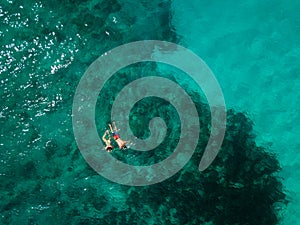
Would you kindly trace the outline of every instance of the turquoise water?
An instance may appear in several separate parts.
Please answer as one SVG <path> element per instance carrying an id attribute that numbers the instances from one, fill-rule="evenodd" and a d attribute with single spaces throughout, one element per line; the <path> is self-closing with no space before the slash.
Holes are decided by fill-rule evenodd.
<path id="1" fill-rule="evenodd" d="M 255 124 L 254 129 L 258 135 L 257 142 L 265 146 L 271 146 L 270 151 L 277 154 L 282 166 L 281 176 L 284 177 L 284 184 L 287 188 L 292 199 L 291 203 L 288 208 L 288 215 L 284 218 L 285 224 L 298 224 L 300 220 L 299 208 L 300 198 L 300 187 L 299 156 L 298 151 L 300 144 L 298 136 L 300 132 L 299 127 L 300 117 L 299 113 L 300 67 L 299 63 L 300 47 L 300 18 L 297 13 L 300 8 L 300 1 L 290 1 L 286 3 L 279 1 L 249 1 L 237 3 L 232 1 L 208 3 L 196 3 L 196 1 L 184 1 L 178 0 L 173 3 L 175 11 L 174 23 L 177 33 L 183 36 L 183 42 L 191 49 L 199 54 L 211 67 L 223 88 L 227 106 L 247 113 Z"/>
<path id="2" fill-rule="evenodd" d="M 1 98 L 0 117 L 1 130 L 0 143 L 1 168 L 0 173 L 1 217 L 1 224 L 286 224 L 297 224 L 300 220 L 300 179 L 298 150 L 299 146 L 299 80 L 300 32 L 299 1 L 247 1 L 240 3 L 229 1 L 157 1 L 69 1 L 59 1 L 2 1 L 0 7 L 1 26 L 0 87 Z M 128 187 L 113 183 L 100 176 L 88 166 L 77 148 L 72 129 L 72 104 L 76 86 L 88 66 L 103 53 L 124 43 L 147 39 L 165 40 L 180 44 L 192 50 L 205 60 L 216 76 L 222 88 L 228 109 L 228 127 L 221 153 L 210 168 L 201 174 L 196 168 L 207 140 L 209 115 L 207 105 L 197 100 L 201 93 L 195 93 L 184 76 L 177 80 L 170 74 L 160 74 L 182 84 L 195 102 L 203 129 L 195 155 L 185 168 L 171 178 L 161 183 L 144 187 Z M 131 115 L 131 123 L 137 136 L 144 137 L 148 136 L 147 123 L 152 116 L 163 115 L 170 130 L 167 138 L 177 140 L 176 113 L 168 104 L 157 99 L 146 99 L 135 106 Z M 131 150 L 113 153 L 116 158 L 132 164 L 149 164 L 164 159 L 174 143 L 163 142 L 166 152 L 138 154 Z M 107 101 L 108 106 L 113 97 L 97 104 L 97 128 L 100 133 L 109 121 L 109 107 L 103 109 L 102 105 Z M 124 71 L 121 83 L 119 74 L 111 83 L 111 96 L 130 80 Z M 153 66 L 136 66 L 140 74 L 157 72 Z"/>

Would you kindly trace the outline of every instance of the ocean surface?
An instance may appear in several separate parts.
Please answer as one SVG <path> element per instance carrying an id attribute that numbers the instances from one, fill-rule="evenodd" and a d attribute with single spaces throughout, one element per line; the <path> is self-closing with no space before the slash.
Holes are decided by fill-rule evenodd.
<path id="1" fill-rule="evenodd" d="M 246 113 L 254 123 L 254 129 L 258 135 L 256 139 L 259 144 L 270 147 L 269 151 L 276 154 L 283 168 L 279 175 L 284 178 L 284 182 L 291 201 L 284 220 L 286 224 L 300 224 L 300 174 L 299 153 L 300 141 L 298 137 L 300 130 L 300 116 L 299 112 L 300 94 L 300 66 L 299 62 L 300 46 L 300 16 L 296 13 L 300 8 L 300 1 L 290 1 L 286 3 L 282 1 L 247 1 L 238 3 L 233 1 L 215 1 L 211 3 L 192 1 L 173 1 L 174 13 L 173 21 L 177 34 L 182 35 L 184 44 L 203 58 L 209 65 L 222 86 L 227 106 Z"/>
<path id="2" fill-rule="evenodd" d="M 2 0 L 0 6 L 0 130 L 0 224 L 200 224 L 213 225 L 254 224 L 276 224 L 293 225 L 300 224 L 300 138 L 300 107 L 300 1 L 267 1 L 249 0 L 241 2 L 229 1 L 156 0 L 152 1 L 98 0 L 26 1 Z M 146 75 L 156 75 L 171 79 L 183 87 L 195 103 L 201 125 L 201 132 L 195 153 L 187 165 L 175 175 L 163 182 L 148 186 L 137 187 L 121 185 L 102 177 L 89 166 L 80 152 L 74 137 L 72 123 L 72 105 L 77 85 L 87 69 L 99 56 L 120 45 L 139 40 L 164 40 L 181 45 L 191 50 L 204 60 L 213 72 L 223 91 L 227 109 L 227 127 L 224 141 L 220 152 L 213 164 L 205 171 L 199 172 L 198 165 L 209 136 L 210 116 L 206 101 L 200 89 L 195 91 L 193 82 L 181 72 L 165 67 L 162 71 L 157 64 L 138 64 L 117 73 L 99 94 L 95 119 L 100 139 L 110 120 L 111 106 L 118 92 L 130 82 Z M 133 147 L 125 151 L 114 150 L 112 156 L 131 165 L 150 165 L 164 159 L 171 153 L 179 138 L 178 116 L 172 105 L 157 98 L 148 98 L 137 103 L 130 113 L 130 125 L 136 137 L 145 138 L 149 136 L 148 122 L 155 117 L 162 117 L 168 127 L 167 138 L 161 145 L 162 151 L 136 152 Z"/>

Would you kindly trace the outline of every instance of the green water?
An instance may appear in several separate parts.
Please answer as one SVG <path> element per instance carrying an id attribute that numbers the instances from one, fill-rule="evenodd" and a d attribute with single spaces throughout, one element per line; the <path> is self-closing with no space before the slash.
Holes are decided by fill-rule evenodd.
<path id="1" fill-rule="evenodd" d="M 262 126 L 256 126 L 271 115 L 274 121 L 280 117 L 273 108 L 268 108 L 269 114 L 259 117 L 252 116 L 265 105 L 263 95 L 258 94 L 265 90 L 272 92 L 274 86 L 258 86 L 253 93 L 250 89 L 255 85 L 250 74 L 271 71 L 272 64 L 280 64 L 280 54 L 292 49 L 287 61 L 295 65 L 299 54 L 299 42 L 294 40 L 299 34 L 299 18 L 295 12 L 299 4 L 291 1 L 289 9 L 267 3 L 243 5 L 242 9 L 248 9 L 259 17 L 250 17 L 228 5 L 205 3 L 171 1 L 68 1 L 2 1 L 0 7 L 1 24 L 0 29 L 1 50 L 0 63 L 0 89 L 1 97 L 0 120 L 1 131 L 0 142 L 0 154 L 1 166 L 0 175 L 1 215 L 0 220 L 2 224 L 228 224 L 278 224 L 283 220 L 287 224 L 297 224 L 296 202 L 286 186 L 284 175 L 297 168 L 297 163 L 288 163 L 291 156 L 279 152 L 288 152 L 279 148 L 288 143 L 295 153 L 299 145 L 290 143 L 286 140 L 278 143 L 278 130 L 267 145 Z M 195 94 L 184 75 L 179 73 L 177 82 L 183 86 L 195 102 L 200 118 L 202 130 L 196 152 L 190 162 L 176 175 L 161 183 L 144 187 L 129 187 L 113 183 L 100 176 L 86 163 L 77 147 L 72 130 L 72 106 L 75 90 L 81 77 L 91 63 L 103 53 L 124 43 L 147 39 L 164 40 L 182 44 L 196 52 L 208 62 L 219 80 L 229 107 L 236 110 L 228 110 L 228 127 L 222 150 L 213 164 L 207 171 L 200 173 L 197 168 L 208 138 L 209 114 L 205 99 L 199 97 L 201 90 Z M 168 139 L 163 143 L 166 151 L 140 154 L 130 149 L 126 152 L 113 152 L 114 157 L 130 164 L 150 164 L 164 159 L 172 149 L 178 138 L 178 117 L 170 105 L 158 99 L 145 99 L 134 107 L 131 116 L 131 124 L 137 137 L 149 136 L 148 121 L 154 116 L 163 116 L 169 128 Z M 110 106 L 115 94 L 132 79 L 125 71 L 110 81 L 109 98 L 102 98 L 101 92 L 96 110 L 97 128 L 100 134 L 109 120 Z M 273 18 L 287 18 L 279 25 L 286 31 L 282 34 L 272 33 L 274 39 L 264 48 L 260 38 L 267 36 Z M 272 49 L 278 39 L 283 39 L 292 46 L 279 45 L 277 59 L 269 55 L 265 58 L 253 52 L 259 49 Z M 162 73 L 153 66 L 137 65 L 138 75 L 155 73 L 175 80 L 171 72 Z M 289 75 L 286 79 L 287 88 L 293 82 L 297 90 L 299 67 L 295 66 L 287 74 L 293 74 L 294 80 Z M 264 13 L 272 15 L 261 25 L 257 43 L 252 41 L 257 35 L 254 28 Z M 245 48 L 238 43 L 251 43 L 255 46 L 249 50 L 254 56 L 246 58 L 243 53 Z M 228 27 L 226 20 L 214 20 L 220 13 L 220 8 L 225 8 L 220 14 L 229 21 L 236 21 Z M 266 83 L 279 82 L 278 77 L 269 72 Z M 261 58 L 268 63 L 262 70 L 255 62 Z M 262 104 L 251 104 L 247 101 L 249 95 L 256 99 Z M 297 184 L 296 177 L 291 176 L 290 186 Z M 293 124 L 299 123 L 299 117 L 295 116 Z M 250 19 L 252 27 L 245 26 Z M 272 6 L 278 14 L 272 14 Z M 251 69 L 245 69 L 250 62 Z M 256 140 L 262 140 L 258 146 Z M 288 221 L 292 214 L 294 219 Z M 287 34 L 288 29 L 293 36 Z"/>

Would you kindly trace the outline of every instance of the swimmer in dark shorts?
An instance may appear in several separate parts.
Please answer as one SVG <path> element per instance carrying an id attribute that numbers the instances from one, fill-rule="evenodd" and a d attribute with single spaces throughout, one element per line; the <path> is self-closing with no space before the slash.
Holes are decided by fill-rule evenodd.
<path id="1" fill-rule="evenodd" d="M 106 130 L 102 138 L 102 139 L 104 142 L 106 146 L 105 145 L 105 150 L 109 152 L 112 152 L 113 148 L 112 144 L 111 143 L 111 138 L 110 134 L 108 130 Z M 108 136 L 108 138 L 105 137 Z"/>
<path id="2" fill-rule="evenodd" d="M 110 129 L 114 139 L 118 145 L 119 147 L 119 149 L 123 149 L 123 150 L 127 149 L 126 143 L 130 142 L 128 141 L 123 141 L 120 137 L 119 132 L 118 134 L 119 129 L 116 126 L 115 122 L 113 122 L 113 126 L 114 126 L 113 128 L 111 124 L 109 124 Z"/>

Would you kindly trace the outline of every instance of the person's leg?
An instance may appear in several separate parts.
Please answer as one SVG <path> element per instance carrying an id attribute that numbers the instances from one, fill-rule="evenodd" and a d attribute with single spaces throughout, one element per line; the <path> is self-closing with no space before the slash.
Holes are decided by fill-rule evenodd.
<path id="1" fill-rule="evenodd" d="M 107 131 L 105 131 L 102 137 L 102 139 L 105 143 L 106 141 L 106 137 Z"/>
<path id="2" fill-rule="evenodd" d="M 117 129 L 118 130 L 115 122 L 113 122 L 115 132 L 116 131 L 117 133 Z"/>
<path id="3" fill-rule="evenodd" d="M 113 132 L 114 134 L 114 131 L 111 124 L 109 124 L 109 126 L 112 134 Z"/>

